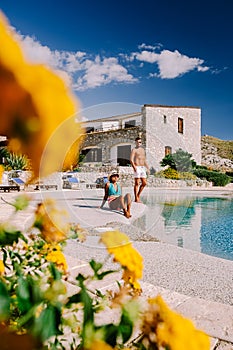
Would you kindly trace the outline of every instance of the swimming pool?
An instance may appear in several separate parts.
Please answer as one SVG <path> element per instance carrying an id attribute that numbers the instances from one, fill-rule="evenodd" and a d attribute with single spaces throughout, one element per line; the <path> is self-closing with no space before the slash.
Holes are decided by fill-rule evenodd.
<path id="1" fill-rule="evenodd" d="M 144 215 L 133 223 L 134 227 L 139 227 L 144 233 L 145 237 L 165 242 L 189 249 L 198 251 L 202 253 L 226 259 L 233 260 L 233 199 L 221 196 L 209 196 L 167 191 L 167 192 L 156 191 L 148 192 L 141 197 L 142 202 L 147 205 L 147 209 Z"/>

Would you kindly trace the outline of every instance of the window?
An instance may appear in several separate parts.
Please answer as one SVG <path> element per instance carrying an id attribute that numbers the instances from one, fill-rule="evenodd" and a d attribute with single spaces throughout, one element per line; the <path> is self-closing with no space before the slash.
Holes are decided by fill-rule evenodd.
<path id="1" fill-rule="evenodd" d="M 165 115 L 163 116 L 164 124 L 168 123 L 167 122 L 167 116 Z"/>
<path id="2" fill-rule="evenodd" d="M 136 120 L 130 120 L 126 122 L 125 123 L 125 128 L 128 128 L 136 126 Z"/>
<path id="3" fill-rule="evenodd" d="M 86 149 L 82 150 L 81 154 L 85 156 L 84 161 L 84 162 L 88 163 L 89 162 L 102 162 L 102 149 L 98 148 L 94 148 L 90 149 Z"/>
<path id="4" fill-rule="evenodd" d="M 183 126 L 184 122 L 183 124 L 183 118 L 178 118 L 178 132 L 183 134 Z"/>
<path id="5" fill-rule="evenodd" d="M 165 156 L 172 153 L 172 147 L 169 146 L 165 146 Z"/>

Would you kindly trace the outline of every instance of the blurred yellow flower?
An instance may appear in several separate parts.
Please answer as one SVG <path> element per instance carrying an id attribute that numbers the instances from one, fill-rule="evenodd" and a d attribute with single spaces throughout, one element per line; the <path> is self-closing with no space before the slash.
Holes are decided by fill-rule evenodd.
<path id="1" fill-rule="evenodd" d="M 0 185 L 2 182 L 2 177 L 4 172 L 4 168 L 1 164 L 0 167 Z"/>
<path id="2" fill-rule="evenodd" d="M 63 168 L 68 168 L 72 165 L 77 162 L 77 153 L 69 151 L 73 144 L 78 145 L 77 140 L 82 132 L 81 126 L 75 122 L 74 116 L 77 111 L 77 102 L 76 100 L 60 77 L 55 74 L 49 69 L 42 65 L 30 64 L 26 61 L 19 45 L 14 37 L 14 34 L 3 14 L 0 12 L 0 121 L 0 135 L 6 135 L 10 140 L 9 147 L 12 151 L 28 155 L 31 160 L 35 176 L 41 175 L 43 176 Z M 40 163 L 43 153 L 41 168 Z M 66 159 L 68 151 L 68 159 Z"/>
<path id="3" fill-rule="evenodd" d="M 3 262 L 4 261 L 0 260 L 0 275 L 3 275 L 5 271 L 5 267 Z"/>
<path id="4" fill-rule="evenodd" d="M 88 350 L 114 350 L 114 348 L 113 348 L 109 345 L 104 342 L 105 341 L 100 340 L 96 340 L 90 345 L 92 346 L 88 347 Z M 84 350 L 87 350 L 87 348 L 84 348 Z"/>
<path id="5" fill-rule="evenodd" d="M 191 321 L 185 318 L 169 309 L 165 302 L 163 300 L 161 296 L 156 296 L 158 297 L 148 300 L 150 306 L 144 316 L 143 325 L 142 330 L 149 343 L 156 343 L 158 348 L 168 348 L 171 350 L 210 350 L 210 344 L 209 337 L 203 332 L 196 329 Z"/>
<path id="6" fill-rule="evenodd" d="M 33 226 L 38 228 L 41 232 L 41 236 L 46 242 L 51 243 L 57 243 L 66 239 L 69 228 L 69 225 L 65 222 L 61 221 L 64 219 L 64 211 L 56 209 L 54 200 L 48 199 L 43 202 L 44 203 L 39 203 L 35 212 L 35 221 Z"/>
<path id="7" fill-rule="evenodd" d="M 114 261 L 119 262 L 124 269 L 123 276 L 122 276 L 125 282 L 130 284 L 136 289 L 140 289 L 140 286 L 137 280 L 142 278 L 143 266 L 143 259 L 141 255 L 133 248 L 131 243 L 127 235 L 121 232 L 117 231 L 108 231 L 103 233 L 100 240 L 107 248 L 108 252 L 114 256 Z"/>
<path id="8" fill-rule="evenodd" d="M 64 254 L 60 251 L 54 250 L 50 252 L 49 252 L 47 256 L 46 255 L 46 260 L 54 263 L 58 269 L 64 272 L 66 272 L 68 268 L 68 267 Z"/>

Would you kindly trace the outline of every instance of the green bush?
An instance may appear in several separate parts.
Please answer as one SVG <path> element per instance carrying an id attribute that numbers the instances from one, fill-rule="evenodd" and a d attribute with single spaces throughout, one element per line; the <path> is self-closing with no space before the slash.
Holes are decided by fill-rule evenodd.
<path id="1" fill-rule="evenodd" d="M 6 170 L 30 170 L 30 161 L 26 155 L 18 154 L 11 152 L 13 153 L 9 153 L 6 158 Z"/>
<path id="2" fill-rule="evenodd" d="M 231 182 L 233 182 L 233 171 L 227 171 L 225 174 L 231 178 Z"/>
<path id="3" fill-rule="evenodd" d="M 223 173 L 222 173 L 215 171 L 210 171 L 203 169 L 198 169 L 193 171 L 194 175 L 202 179 L 204 178 L 205 179 L 208 181 L 212 182 L 214 186 L 224 186 L 230 183 L 231 179 L 230 177 Z"/>
<path id="4" fill-rule="evenodd" d="M 203 169 L 208 170 L 208 167 L 203 165 L 196 165 L 195 168 L 198 169 Z"/>
<path id="5" fill-rule="evenodd" d="M 188 172 L 193 168 L 195 168 L 196 164 L 196 163 L 192 158 L 191 160 L 192 154 L 182 150 L 183 149 L 178 149 L 175 153 L 166 155 L 162 160 L 161 163 L 160 161 L 161 166 L 167 166 L 167 165 L 173 169 L 178 171 L 181 172 Z"/>
<path id="6" fill-rule="evenodd" d="M 174 179 L 178 180 L 179 179 L 179 175 L 177 171 L 177 170 L 170 168 L 165 169 L 167 170 L 162 171 L 159 173 L 161 177 L 163 177 L 167 179 Z"/>
<path id="7" fill-rule="evenodd" d="M 197 176 L 192 173 L 188 172 L 179 172 L 176 170 L 171 168 L 167 168 L 167 169 L 156 173 L 155 176 L 156 177 L 161 177 L 169 179 L 174 179 L 179 180 L 177 179 L 186 180 L 196 180 Z"/>
<path id="8" fill-rule="evenodd" d="M 180 172 L 179 175 L 179 179 L 190 180 L 196 180 L 197 176 L 192 173 L 188 172 Z"/>

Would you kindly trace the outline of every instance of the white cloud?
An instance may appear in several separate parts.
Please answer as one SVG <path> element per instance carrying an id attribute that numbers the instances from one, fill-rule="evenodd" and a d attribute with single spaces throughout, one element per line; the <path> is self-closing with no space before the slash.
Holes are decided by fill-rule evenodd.
<path id="1" fill-rule="evenodd" d="M 145 51 L 143 51 L 139 53 L 135 53 L 133 54 L 135 59 L 139 60 L 140 61 L 151 63 L 154 63 L 158 61 L 159 56 L 160 55 L 153 52 L 144 50 Z"/>
<path id="2" fill-rule="evenodd" d="M 87 89 L 93 88 L 112 83 L 133 83 L 139 80 L 131 74 L 129 74 L 127 69 L 123 65 L 119 63 L 118 58 L 114 57 L 102 58 L 100 56 L 88 55 L 87 53 L 79 51 L 75 52 L 52 50 L 47 46 L 42 45 L 38 40 L 29 36 L 24 36 L 16 32 L 17 39 L 21 41 L 25 56 L 29 62 L 46 64 L 56 71 L 68 84 L 72 84 L 73 89 L 76 90 L 83 91 Z"/>
<path id="3" fill-rule="evenodd" d="M 163 50 L 159 53 L 144 50 L 144 51 L 138 53 L 134 53 L 134 56 L 137 60 L 150 63 L 156 63 L 158 67 L 159 74 L 154 74 L 150 75 L 150 77 L 154 76 L 159 77 L 163 79 L 172 79 L 180 76 L 192 70 L 196 69 L 200 72 L 203 72 L 209 70 L 209 67 L 203 66 L 204 60 L 198 58 L 194 58 L 183 55 L 178 51 L 176 49 L 175 51 Z"/>
<path id="4" fill-rule="evenodd" d="M 168 50 L 163 50 L 159 56 L 158 60 L 158 64 L 160 73 L 160 77 L 166 79 L 170 79 L 175 78 L 186 73 L 195 69 L 199 69 L 200 72 L 203 69 L 202 64 L 205 62 L 201 59 L 197 58 L 191 58 L 185 55 L 180 54 L 176 49 L 174 52 L 172 52 Z"/>
<path id="5" fill-rule="evenodd" d="M 140 68 L 140 74 L 146 66 L 145 63 L 149 63 L 155 66 L 155 73 L 149 73 L 149 78 L 173 79 L 193 70 L 200 72 L 205 72 L 211 68 L 203 65 L 204 60 L 198 58 L 194 58 L 183 55 L 178 51 L 161 50 L 162 44 L 150 45 L 143 43 L 139 46 L 140 52 L 124 53 L 120 53 L 115 57 L 103 57 L 99 55 L 93 55 L 80 51 L 73 52 L 67 51 L 52 50 L 47 46 L 41 44 L 36 38 L 28 36 L 24 36 L 19 33 L 15 32 L 15 34 L 22 43 L 26 59 L 34 63 L 40 63 L 48 65 L 60 75 L 74 90 L 81 91 L 94 88 L 113 83 L 116 84 L 123 83 L 127 84 L 137 82 L 141 77 L 137 77 L 130 73 L 129 70 L 135 71 Z M 134 63 L 138 61 L 138 66 Z M 130 66 L 126 66 L 130 62 Z"/>
<path id="6" fill-rule="evenodd" d="M 153 50 L 160 49 L 163 45 L 160 43 L 159 43 L 155 45 L 148 45 L 144 43 L 141 44 L 137 46 L 139 47 L 137 48 L 142 49 Z"/>
<path id="7" fill-rule="evenodd" d="M 83 76 L 78 78 L 75 87 L 78 90 L 85 90 L 89 88 L 94 88 L 103 85 L 109 84 L 110 82 L 127 83 L 132 83 L 137 81 L 137 79 L 127 72 L 126 68 L 119 64 L 117 58 L 112 57 L 108 58 L 104 58 L 102 61 L 98 55 L 94 61 L 87 60 L 85 63 L 86 68 Z"/>

